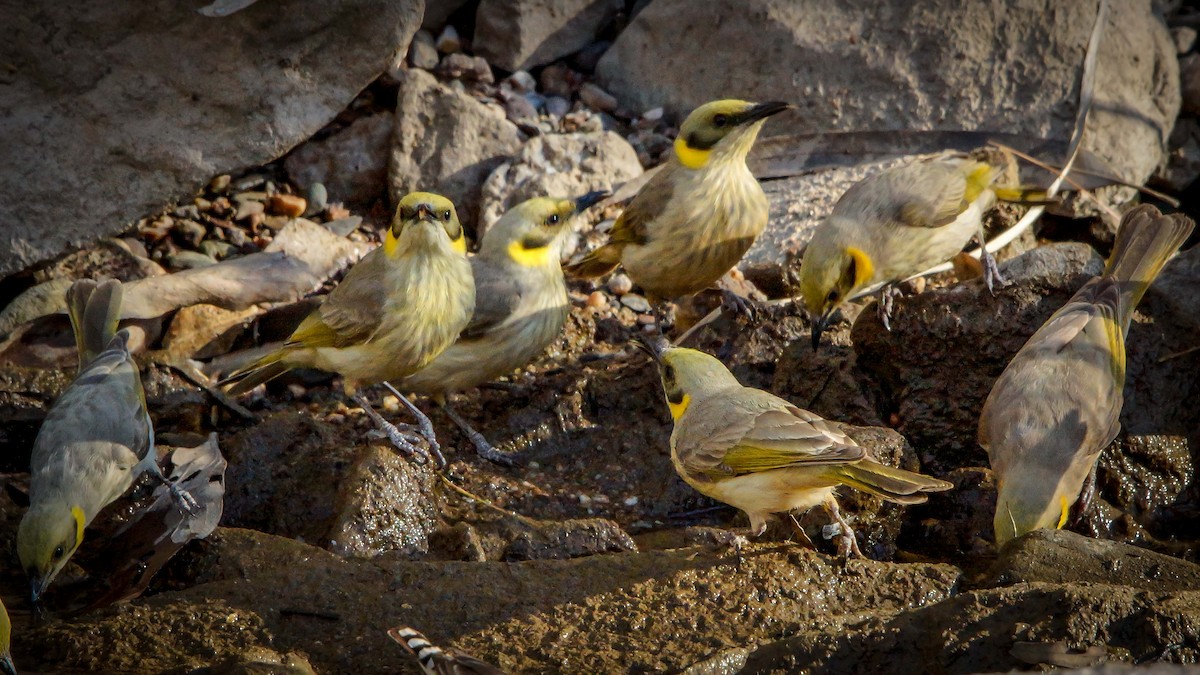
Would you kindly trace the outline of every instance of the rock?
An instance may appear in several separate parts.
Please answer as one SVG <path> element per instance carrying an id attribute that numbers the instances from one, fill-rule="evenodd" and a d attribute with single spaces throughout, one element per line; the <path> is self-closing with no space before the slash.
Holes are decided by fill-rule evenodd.
<path id="1" fill-rule="evenodd" d="M 607 283 L 608 289 L 615 295 L 622 296 L 632 291 L 633 285 L 632 280 L 624 273 L 619 272 L 612 275 Z"/>
<path id="2" fill-rule="evenodd" d="M 461 53 L 453 53 L 445 56 L 438 65 L 436 69 L 437 74 L 444 79 L 463 80 L 484 84 L 490 84 L 494 82 L 494 76 L 489 65 L 486 60 Z"/>
<path id="3" fill-rule="evenodd" d="M 438 82 L 432 75 L 418 70 L 404 72 L 398 95 L 389 166 L 389 189 L 393 204 L 412 190 L 436 191 L 452 200 L 465 223 L 478 211 L 481 184 L 495 168 L 522 147 L 520 133 L 499 108 L 487 106 Z"/>
<path id="4" fill-rule="evenodd" d="M 1126 544 L 1090 538 L 1064 530 L 1036 530 L 1007 544 L 990 573 L 991 579 L 988 585 L 1008 585 L 1031 582 L 1062 584 L 1088 583 L 1127 586 L 1151 592 L 1190 591 L 1200 588 L 1200 565 Z"/>
<path id="5" fill-rule="evenodd" d="M 433 32 L 444 26 L 452 14 L 468 2 L 465 0 L 432 0 L 425 3 L 425 11 L 421 26 L 423 29 Z"/>
<path id="6" fill-rule="evenodd" d="M 1174 193 L 1184 193 L 1200 176 L 1200 120 L 1193 117 L 1181 117 L 1177 122 L 1170 140 L 1170 153 L 1167 159 L 1167 163 L 1156 177 L 1158 181 L 1164 184 Z"/>
<path id="7" fill-rule="evenodd" d="M 903 675 L 933 672 L 972 673 L 1024 671 L 1030 665 L 1012 654 L 1014 647 L 1028 642 L 1045 643 L 1048 652 L 1059 641 L 1060 658 L 1071 656 L 1069 648 L 1100 648 L 1114 664 L 1106 672 L 1143 672 L 1127 664 L 1167 659 L 1189 664 L 1200 655 L 1190 629 L 1199 619 L 1200 592 L 1193 590 L 1167 592 L 1097 584 L 1024 583 L 1005 588 L 967 591 L 945 601 L 887 619 L 853 620 L 841 631 L 815 629 L 757 648 L 748 658 L 741 672 L 747 675 L 774 672 L 888 672 Z M 1145 672 L 1160 672 L 1153 663 Z M 1126 669 L 1114 669 L 1122 661 Z"/>
<path id="8" fill-rule="evenodd" d="M 539 82 L 543 93 L 549 96 L 557 96 L 569 99 L 582 82 L 584 77 L 564 64 L 556 63 L 547 66 L 543 69 L 539 77 Z"/>
<path id="9" fill-rule="evenodd" d="M 201 268 L 217 264 L 217 260 L 203 253 L 196 251 L 184 250 L 180 250 L 168 256 L 168 265 L 175 270 L 183 270 Z"/>
<path id="10" fill-rule="evenodd" d="M 326 209 L 328 202 L 328 194 L 327 189 L 323 183 L 319 182 L 313 182 L 305 189 L 307 206 L 303 215 L 311 217 L 320 214 Z"/>
<path id="11" fill-rule="evenodd" d="M 587 73 L 593 73 L 600 59 L 603 55 L 612 45 L 611 41 L 601 40 L 590 44 L 574 54 L 570 59 L 572 66 L 582 72 Z"/>
<path id="12" fill-rule="evenodd" d="M 1193 115 L 1200 115 L 1200 54 L 1191 54 L 1179 60 L 1182 103 L 1182 112 Z"/>
<path id="13" fill-rule="evenodd" d="M 523 94 L 534 92 L 536 90 L 537 82 L 529 72 L 524 70 L 519 70 L 514 72 L 505 79 L 504 83 L 515 92 Z"/>
<path id="14" fill-rule="evenodd" d="M 597 111 L 610 112 L 614 111 L 617 107 L 618 103 L 616 98 L 593 83 L 589 82 L 583 85 L 579 92 L 580 100 L 586 105 Z"/>
<path id="15" fill-rule="evenodd" d="M 0 121 L 0 140 L 9 163 L 23 169 L 0 174 L 0 277 L 99 238 L 128 229 L 134 220 L 161 207 L 164 202 L 194 194 L 215 175 L 272 161 L 328 123 L 384 70 L 392 54 L 405 48 L 420 19 L 420 1 L 363 0 L 314 8 L 299 0 L 259 4 L 220 19 L 204 17 L 178 1 L 160 0 L 150 3 L 125 1 L 81 7 L 17 7 L 5 17 L 11 39 L 3 62 L 17 65 L 5 77 L 5 113 Z M 46 35 L 71 36 L 69 40 L 44 39 Z"/>
<path id="16" fill-rule="evenodd" d="M 360 226 L 363 220 L 361 216 L 352 216 L 333 220 L 322 223 L 322 226 L 337 235 L 342 237 L 346 237 Z"/>
<path id="17" fill-rule="evenodd" d="M 418 30 L 409 46 L 408 62 L 412 67 L 427 70 L 432 70 L 438 65 L 439 55 L 432 34 L 425 30 Z"/>
<path id="18" fill-rule="evenodd" d="M 597 65 L 598 82 L 632 111 L 663 105 L 677 120 L 702 103 L 734 93 L 746 99 L 795 101 L 802 106 L 797 113 L 780 115 L 765 126 L 766 133 L 878 130 L 960 129 L 994 131 L 1065 141 L 1070 137 L 1079 97 L 1079 75 L 1097 6 L 1085 2 L 1063 6 L 1050 0 L 1008 0 L 1000 5 L 978 4 L 966 9 L 949 0 L 932 0 L 916 5 L 900 1 L 817 2 L 800 6 L 788 0 L 715 0 L 701 12 L 690 11 L 691 0 L 654 0 L 632 20 Z M 1179 105 L 1174 43 L 1149 0 L 1112 4 L 1097 64 L 1096 100 L 1121 101 L 1117 107 L 1094 106 L 1083 145 L 1110 162 L 1120 176 L 1140 184 L 1158 165 Z M 711 48 L 715 45 L 740 45 L 734 54 Z"/>
<path id="19" fill-rule="evenodd" d="M 632 293 L 626 293 L 620 297 L 620 304 L 638 313 L 647 313 L 651 311 L 651 304 L 644 296 Z"/>
<path id="20" fill-rule="evenodd" d="M 320 183 L 325 187 L 327 199 L 367 206 L 386 195 L 388 148 L 394 122 L 392 115 L 374 114 L 359 118 L 345 128 L 326 138 L 307 142 L 297 148 L 285 159 L 284 166 L 291 180 L 304 189 Z"/>
<path id="21" fill-rule="evenodd" d="M 285 216 L 289 218 L 297 218 L 303 215 L 307 207 L 307 203 L 305 199 L 297 195 L 283 194 L 273 194 L 268 199 L 266 206 L 268 211 L 273 214 Z"/>
<path id="22" fill-rule="evenodd" d="M 570 110 L 570 102 L 561 96 L 551 96 L 546 99 L 545 108 L 545 112 L 549 115 L 555 117 L 561 117 L 567 114 Z"/>
<path id="23" fill-rule="evenodd" d="M 447 25 L 438 36 L 436 42 L 436 47 L 439 52 L 443 54 L 450 54 L 459 53 L 463 48 L 462 42 L 456 29 L 451 25 Z"/>
<path id="24" fill-rule="evenodd" d="M 607 25 L 624 6 L 622 0 L 522 0 L 516 3 L 509 0 L 481 0 L 477 9 L 473 45 L 476 52 L 498 67 L 508 71 L 525 70 L 548 63 L 583 48 L 594 41 L 599 31 Z"/>
<path id="25" fill-rule="evenodd" d="M 639 549 L 632 538 L 613 521 L 599 518 L 541 522 L 537 528 L 522 532 L 506 549 L 504 559 L 510 561 L 560 559 L 567 559 L 606 553 L 635 552 Z"/>
<path id="26" fill-rule="evenodd" d="M 438 510 L 432 493 L 437 480 L 429 468 L 399 456 L 395 450 L 381 445 L 374 445 L 363 450 L 355 464 L 341 482 L 337 515 L 331 529 L 329 549 L 343 556 L 371 557 L 387 551 L 396 551 L 407 556 L 423 554 L 429 550 L 428 537 L 438 526 Z"/>
<path id="27" fill-rule="evenodd" d="M 1188 26 L 1177 26 L 1170 29 L 1172 40 L 1175 46 L 1177 55 L 1182 56 L 1192 51 L 1196 44 L 1198 34 L 1196 29 Z"/>
<path id="28" fill-rule="evenodd" d="M 534 137 L 527 141 L 514 156 L 494 170 L 483 185 L 479 211 L 479 222 L 484 231 L 508 209 L 529 198 L 550 195 L 566 198 L 573 198 L 594 190 L 612 190 L 618 185 L 641 174 L 642 169 L 631 146 L 614 132 L 595 133 L 555 134 Z"/>

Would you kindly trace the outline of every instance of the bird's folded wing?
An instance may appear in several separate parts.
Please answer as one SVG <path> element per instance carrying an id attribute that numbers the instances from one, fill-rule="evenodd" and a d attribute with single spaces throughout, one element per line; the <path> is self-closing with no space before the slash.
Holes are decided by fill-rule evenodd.
<path id="1" fill-rule="evenodd" d="M 476 290 L 476 302 L 474 312 L 469 323 L 462 333 L 460 338 L 467 339 L 478 338 L 494 327 L 504 322 L 515 312 L 521 301 L 521 289 L 515 277 L 499 267 L 481 262 L 475 258 L 472 266 Z"/>
<path id="2" fill-rule="evenodd" d="M 343 280 L 329 295 L 325 301 L 304 320 L 286 343 L 310 348 L 331 347 L 343 348 L 368 342 L 380 327 L 389 298 L 388 293 L 390 286 L 380 249 L 376 249 L 353 267 Z"/>
<path id="3" fill-rule="evenodd" d="M 672 174 L 677 167 L 669 165 L 652 177 L 624 210 L 614 225 L 610 241 L 615 244 L 633 244 L 642 245 L 647 241 L 649 224 L 660 215 L 673 196 Z"/>

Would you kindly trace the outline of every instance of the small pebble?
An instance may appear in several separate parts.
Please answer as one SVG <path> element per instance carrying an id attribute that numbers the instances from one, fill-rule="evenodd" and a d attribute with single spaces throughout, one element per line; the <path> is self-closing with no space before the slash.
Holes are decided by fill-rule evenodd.
<path id="1" fill-rule="evenodd" d="M 175 221 L 174 230 L 182 237 L 185 242 L 194 247 L 198 246 L 205 237 L 207 233 L 207 229 L 201 224 L 193 220 L 184 219 Z"/>
<path id="2" fill-rule="evenodd" d="M 605 112 L 612 112 L 617 108 L 618 102 L 616 98 L 593 83 L 587 82 L 581 87 L 579 93 L 580 100 L 594 110 Z"/>
<path id="3" fill-rule="evenodd" d="M 560 118 L 567 114 L 570 110 L 570 104 L 568 100 L 560 96 L 549 96 L 545 102 L 545 112 L 549 115 Z"/>
<path id="4" fill-rule="evenodd" d="M 587 298 L 585 302 L 586 306 L 596 309 L 602 309 L 607 307 L 608 303 L 606 295 L 599 291 L 593 291 Z"/>
<path id="5" fill-rule="evenodd" d="M 244 220 L 253 215 L 262 215 L 265 211 L 265 206 L 262 202 L 256 201 L 250 201 L 240 201 L 234 216 L 234 220 Z"/>
<path id="6" fill-rule="evenodd" d="M 1175 46 L 1178 55 L 1182 56 L 1192 51 L 1195 46 L 1197 41 L 1198 33 L 1196 29 L 1186 26 L 1179 26 L 1171 29 L 1171 36 Z"/>
<path id="7" fill-rule="evenodd" d="M 363 220 L 361 216 L 352 216 L 329 221 L 322 224 L 326 229 L 339 236 L 345 237 L 357 229 Z"/>
<path id="8" fill-rule="evenodd" d="M 630 278 L 626 274 L 618 273 L 611 276 L 607 285 L 609 290 L 614 294 L 618 296 L 623 296 L 629 293 L 633 289 L 633 284 Z"/>
<path id="9" fill-rule="evenodd" d="M 649 313 L 651 310 L 651 306 L 648 300 L 643 296 L 633 293 L 627 293 L 621 297 L 621 304 L 638 313 Z"/>
<path id="10" fill-rule="evenodd" d="M 331 413 L 325 417 L 325 422 L 330 424 L 339 425 L 344 423 L 346 419 L 346 415 L 339 413 Z"/>
<path id="11" fill-rule="evenodd" d="M 232 209 L 232 205 L 230 201 L 227 197 L 221 196 L 211 202 L 210 213 L 219 216 L 223 216 L 229 213 Z"/>
<path id="12" fill-rule="evenodd" d="M 400 409 L 400 401 L 396 396 L 388 394 L 381 399 L 381 406 L 385 412 L 392 413 L 397 413 Z"/>
<path id="13" fill-rule="evenodd" d="M 251 174 L 235 180 L 229 185 L 234 192 L 245 192 L 260 187 L 266 183 L 266 176 L 258 174 Z"/>
<path id="14" fill-rule="evenodd" d="M 428 31 L 419 30 L 414 36 L 409 48 L 408 55 L 409 64 L 414 67 L 426 70 L 431 70 L 437 66 L 439 60 L 439 56 L 434 37 Z"/>
<path id="15" fill-rule="evenodd" d="M 561 63 L 547 65 L 542 71 L 539 78 L 542 93 L 546 95 L 554 95 L 569 98 L 582 79 L 580 75 Z"/>
<path id="16" fill-rule="evenodd" d="M 624 506 L 631 507 L 636 506 L 639 502 L 639 498 L 636 496 L 632 496 L 625 498 L 622 502 Z"/>
<path id="17" fill-rule="evenodd" d="M 495 80 L 494 74 L 489 63 L 482 57 L 477 56 L 473 58 L 473 80 L 483 84 L 492 84 Z"/>
<path id="18" fill-rule="evenodd" d="M 248 201 L 266 202 L 268 195 L 265 191 L 244 191 L 236 193 L 233 197 L 233 201 L 239 203 L 239 204 Z"/>
<path id="19" fill-rule="evenodd" d="M 524 94 L 534 92 L 536 88 L 537 82 L 528 71 L 518 70 L 509 75 L 504 81 L 513 91 Z"/>
<path id="20" fill-rule="evenodd" d="M 307 393 L 307 388 L 298 383 L 292 383 L 287 386 L 289 392 L 293 398 L 298 399 L 304 397 Z"/>
<path id="21" fill-rule="evenodd" d="M 218 193 L 225 191 L 229 186 L 231 182 L 231 177 L 227 173 L 213 177 L 210 181 L 208 188 L 211 192 Z"/>
<path id="22" fill-rule="evenodd" d="M 202 212 L 206 212 L 210 210 L 212 206 L 212 202 L 210 200 L 200 197 L 196 197 L 193 202 L 198 209 Z"/>
<path id="23" fill-rule="evenodd" d="M 537 119 L 537 110 L 524 96 L 514 95 L 504 101 L 504 107 L 506 116 L 509 120 L 514 122 L 527 121 L 532 121 Z"/>
<path id="24" fill-rule="evenodd" d="M 167 261 L 169 266 L 176 270 L 183 270 L 200 268 L 214 265 L 218 262 L 211 257 L 197 251 L 181 250 L 168 256 Z"/>
<path id="25" fill-rule="evenodd" d="M 441 77 L 445 79 L 460 79 L 469 75 L 473 78 L 475 66 L 474 58 L 468 55 L 460 53 L 453 53 L 443 57 L 436 69 L 436 73 Z"/>
<path id="26" fill-rule="evenodd" d="M 316 182 L 309 186 L 306 195 L 308 205 L 303 215 L 309 216 L 318 214 L 325 210 L 328 200 L 327 188 L 321 182 Z"/>
<path id="27" fill-rule="evenodd" d="M 270 212 L 292 218 L 301 216 L 305 212 L 307 204 L 305 199 L 296 195 L 276 194 L 270 197 L 268 201 L 267 207 Z"/>
<path id="28" fill-rule="evenodd" d="M 186 219 L 199 220 L 200 216 L 200 209 L 194 204 L 177 206 L 172 212 L 172 215 L 176 218 L 182 218 Z"/>
<path id="29" fill-rule="evenodd" d="M 331 221 L 338 220 L 350 217 L 351 214 L 349 209 L 345 208 L 341 202 L 333 202 L 328 204 L 326 211 L 326 215 Z"/>
<path id="30" fill-rule="evenodd" d="M 220 241 L 213 239 L 204 240 L 200 245 L 200 251 L 218 261 L 238 252 L 238 248 L 231 243 L 226 241 Z"/>
<path id="31" fill-rule="evenodd" d="M 445 54 L 451 54 L 460 52 L 463 48 L 462 41 L 456 29 L 451 25 L 447 25 L 436 39 L 435 46 L 438 52 Z"/>
<path id="32" fill-rule="evenodd" d="M 654 123 L 661 121 L 664 116 L 664 107 L 656 107 L 644 112 L 641 119 L 647 122 Z"/>
<path id="33" fill-rule="evenodd" d="M 638 314 L 637 319 L 638 323 L 644 326 L 653 326 L 656 322 L 656 317 L 652 314 Z"/>

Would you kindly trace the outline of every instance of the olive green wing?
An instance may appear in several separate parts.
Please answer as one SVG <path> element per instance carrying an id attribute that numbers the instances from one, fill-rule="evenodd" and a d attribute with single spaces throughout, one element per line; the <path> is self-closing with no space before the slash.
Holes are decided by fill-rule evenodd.
<path id="1" fill-rule="evenodd" d="M 389 298 L 388 292 L 391 287 L 385 254 L 380 247 L 368 254 L 348 272 L 343 280 L 329 295 L 324 302 L 307 317 L 288 339 L 286 346 L 300 346 L 308 348 L 334 347 L 343 348 L 368 342 L 380 327 Z"/>
<path id="2" fill-rule="evenodd" d="M 650 225 L 666 208 L 674 193 L 674 175 L 681 169 L 673 163 L 665 166 L 652 177 L 623 211 L 614 225 L 611 236 L 611 243 L 622 245 L 633 244 L 640 245 L 645 244 L 650 235 Z"/>
<path id="3" fill-rule="evenodd" d="M 742 387 L 695 404 L 688 410 L 689 424 L 677 438 L 676 450 L 682 464 L 692 474 L 709 478 L 746 474 L 804 465 L 816 466 L 853 462 L 863 459 L 865 452 L 843 433 L 824 419 L 763 391 Z"/>
<path id="4" fill-rule="evenodd" d="M 471 260 L 476 290 L 476 304 L 471 320 L 461 334 L 460 339 L 473 339 L 481 337 L 494 327 L 504 322 L 517 310 L 522 298 L 522 290 L 516 278 L 504 268 L 477 257 Z"/>

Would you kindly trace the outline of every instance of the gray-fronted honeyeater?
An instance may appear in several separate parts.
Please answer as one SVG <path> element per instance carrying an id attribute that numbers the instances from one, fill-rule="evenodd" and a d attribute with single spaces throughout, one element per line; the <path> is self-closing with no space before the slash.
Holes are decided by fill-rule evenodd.
<path id="1" fill-rule="evenodd" d="M 1028 340 L 997 380 L 983 406 L 977 440 L 987 452 L 997 480 L 998 494 L 994 524 L 997 547 L 1034 529 L 1063 527 L 1077 499 L 1085 508 L 1094 484 L 1094 471 L 1100 452 L 1119 434 L 1125 372 L 1125 339 L 1134 309 L 1165 263 L 1193 231 L 1193 223 L 1181 214 L 1162 216 L 1153 206 L 1142 205 L 1125 214 L 1103 274 L 1089 281 Z"/>
<path id="2" fill-rule="evenodd" d="M 835 310 L 859 291 L 878 283 L 887 283 L 879 303 L 880 316 L 888 327 L 895 284 L 953 257 L 975 236 L 983 243 L 982 217 L 999 199 L 1029 201 L 1046 195 L 1016 188 L 1002 188 L 994 184 L 1002 170 L 991 164 L 956 155 L 941 155 L 934 158 L 888 168 L 853 185 L 839 199 L 829 216 L 817 227 L 803 255 L 799 275 L 800 296 L 812 322 L 813 349 L 819 345 L 820 336 Z M 990 290 L 995 283 L 1003 283 L 993 257 L 983 249 L 984 279 Z"/>
<path id="3" fill-rule="evenodd" d="M 409 453 L 417 452 L 410 435 L 381 419 L 358 390 L 364 386 L 406 377 L 421 369 L 452 344 L 469 321 L 475 306 L 475 288 L 470 264 L 467 259 L 464 232 L 452 203 L 443 196 L 416 191 L 402 198 L 382 244 L 354 265 L 325 301 L 302 322 L 281 348 L 230 375 L 224 382 L 232 394 L 240 394 L 291 369 L 309 367 L 342 374 L 345 391 L 356 400 L 397 447 Z M 419 420 L 420 430 L 436 456 L 438 447 L 429 420 L 399 392 L 393 391 Z"/>
<path id="4" fill-rule="evenodd" d="M 16 675 L 16 670 L 10 655 L 11 635 L 11 621 L 3 602 L 0 602 L 0 674 L 7 675 Z"/>
<path id="5" fill-rule="evenodd" d="M 644 185 L 616 221 L 609 242 L 567 268 L 571 276 L 598 277 L 622 265 L 630 278 L 652 296 L 669 300 L 708 289 L 735 266 L 765 228 L 768 217 L 768 201 L 760 185 L 745 163 L 765 119 L 792 106 L 781 102 L 753 103 L 736 100 L 720 100 L 700 106 L 686 118 L 674 143 L 674 152 L 660 171 Z"/>
<path id="6" fill-rule="evenodd" d="M 31 461 L 30 506 L 18 527 L 17 546 L 20 563 L 30 579 L 32 600 L 36 603 L 82 542 L 85 529 L 103 508 L 123 495 L 144 471 L 171 487 L 171 492 L 182 510 L 189 511 L 198 507 L 190 495 L 166 479 L 158 466 L 152 425 L 147 410 L 138 366 L 127 349 L 128 331 L 117 331 L 123 291 L 118 281 L 80 280 L 67 289 L 67 306 L 79 350 L 80 373 L 49 410 L 34 444 Z"/>
<path id="7" fill-rule="evenodd" d="M 750 518 L 750 534 L 756 536 L 765 531 L 768 515 L 824 506 L 841 531 L 839 554 L 860 553 L 853 531 L 841 515 L 834 492 L 838 486 L 849 486 L 900 504 L 920 504 L 928 499 L 924 493 L 952 488 L 949 482 L 880 464 L 867 457 L 865 451 L 835 425 L 768 392 L 741 385 L 734 376 L 718 359 L 697 350 L 669 347 L 662 343 L 648 347 L 659 366 L 662 385 L 675 426 L 670 439 L 672 463 L 684 481 L 701 493 L 742 510 Z"/>
<path id="8" fill-rule="evenodd" d="M 388 630 L 388 635 L 417 659 L 424 675 L 506 675 L 505 671 L 468 654 L 457 652 L 448 652 L 433 644 L 421 632 L 409 627 L 396 627 Z"/>
<path id="9" fill-rule="evenodd" d="M 608 193 L 593 192 L 576 199 L 533 198 L 514 207 L 486 232 L 477 255 L 471 258 L 475 287 L 476 307 L 470 322 L 455 342 L 423 368 L 395 384 L 402 391 L 431 395 L 463 429 L 483 457 L 499 462 L 503 457 L 446 404 L 445 396 L 501 377 L 532 362 L 560 333 L 570 309 L 561 263 L 562 245 L 571 232 L 574 216 L 604 198 Z"/>

